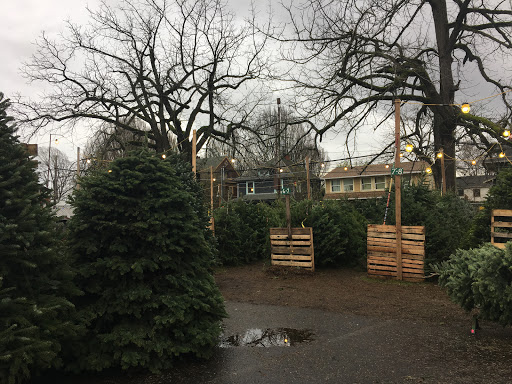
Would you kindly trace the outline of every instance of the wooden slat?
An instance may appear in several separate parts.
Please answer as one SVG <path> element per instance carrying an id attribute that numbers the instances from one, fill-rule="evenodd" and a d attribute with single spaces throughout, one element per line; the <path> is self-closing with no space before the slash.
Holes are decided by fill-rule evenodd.
<path id="1" fill-rule="evenodd" d="M 491 228 L 512 228 L 512 222 L 511 222 L 496 221 L 491 224 Z"/>
<path id="2" fill-rule="evenodd" d="M 425 241 L 425 234 L 414 234 L 402 233 L 402 239 L 413 240 Z"/>
<path id="3" fill-rule="evenodd" d="M 511 217 L 512 215 L 512 210 L 504 209 L 496 209 L 492 211 L 492 215 L 494 216 L 498 216 L 507 217 L 505 216 Z"/>
<path id="4" fill-rule="evenodd" d="M 304 228 L 299 228 L 291 228 L 292 235 L 306 235 L 310 236 L 310 227 Z M 288 235 L 288 229 L 286 228 L 270 228 L 270 235 Z"/>
<path id="5" fill-rule="evenodd" d="M 413 234 L 425 234 L 425 227 L 423 226 L 402 226 L 402 233 Z"/>
<path id="6" fill-rule="evenodd" d="M 272 254 L 291 254 L 306 255 L 310 255 L 311 253 L 311 247 L 271 247 L 271 250 Z"/>
<path id="7" fill-rule="evenodd" d="M 512 233 L 498 232 L 491 232 L 491 238 L 512 238 Z"/>
<path id="8" fill-rule="evenodd" d="M 283 261 L 275 260 L 274 262 L 273 260 L 273 265 L 289 266 L 306 267 L 312 267 L 312 263 L 310 262 L 305 262 L 287 261 Z"/>
<path id="9" fill-rule="evenodd" d="M 492 242 L 493 245 L 501 249 L 505 249 L 506 245 L 506 243 L 498 243 Z"/>
<path id="10" fill-rule="evenodd" d="M 271 245 L 274 246 L 310 246 L 313 244 L 311 240 L 291 240 L 293 241 L 285 240 L 271 240 Z"/>
<path id="11" fill-rule="evenodd" d="M 273 254 L 271 255 L 273 260 L 286 260 L 303 261 L 307 261 L 311 262 L 311 256 L 300 256 L 288 254 L 288 255 L 281 254 L 277 255 L 275 254 Z"/>
<path id="12" fill-rule="evenodd" d="M 292 240 L 310 240 L 310 235 L 294 234 L 292 232 Z M 288 235 L 278 234 L 276 235 L 271 235 L 270 238 L 272 240 L 288 240 Z"/>

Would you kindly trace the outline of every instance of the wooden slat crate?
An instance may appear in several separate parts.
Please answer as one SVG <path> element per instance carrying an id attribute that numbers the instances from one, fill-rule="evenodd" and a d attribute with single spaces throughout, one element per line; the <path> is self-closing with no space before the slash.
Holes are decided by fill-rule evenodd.
<path id="1" fill-rule="evenodd" d="M 310 269 L 314 272 L 314 259 L 313 230 L 309 227 L 304 228 L 291 228 L 291 239 L 288 238 L 288 228 L 270 228 L 271 252 L 271 265 L 294 266 Z"/>
<path id="2" fill-rule="evenodd" d="M 512 241 L 512 210 L 498 209 L 492 211 L 491 224 L 491 243 L 495 246 L 504 250 L 506 242 Z"/>
<path id="3" fill-rule="evenodd" d="M 396 230 L 395 226 L 389 225 L 378 225 L 368 224 L 367 245 L 367 262 L 368 274 L 373 277 L 390 278 L 397 279 L 396 236 Z M 402 226 L 402 278 L 406 281 L 424 281 L 425 235 L 425 227 L 421 226 Z"/>

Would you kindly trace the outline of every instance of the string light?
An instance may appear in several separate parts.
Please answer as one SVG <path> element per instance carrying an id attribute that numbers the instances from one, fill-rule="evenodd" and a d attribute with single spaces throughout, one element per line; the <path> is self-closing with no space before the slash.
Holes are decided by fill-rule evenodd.
<path id="1" fill-rule="evenodd" d="M 112 173 L 112 170 L 110 169 L 109 168 L 108 173 Z"/>
<path id="2" fill-rule="evenodd" d="M 510 130 L 504 130 L 503 132 L 503 136 L 507 138 L 510 137 Z"/>
<path id="3" fill-rule="evenodd" d="M 230 162 L 235 163 L 236 161 L 236 159 L 234 158 L 230 160 L 232 161 Z"/>
<path id="4" fill-rule="evenodd" d="M 443 157 L 443 153 L 442 152 L 438 152 L 440 153 L 437 153 L 437 158 L 441 159 Z"/>
<path id="5" fill-rule="evenodd" d="M 427 167 L 425 171 L 426 171 L 427 174 L 431 174 L 432 172 L 432 171 L 431 167 Z"/>
<path id="6" fill-rule="evenodd" d="M 471 164 L 474 165 L 476 165 L 476 160 L 472 160 Z"/>
<path id="7" fill-rule="evenodd" d="M 388 169 L 389 167 L 388 163 L 387 165 L 386 163 L 385 168 Z"/>
<path id="8" fill-rule="evenodd" d="M 466 114 L 470 112 L 470 107 L 469 103 L 463 103 L 461 107 L 461 111 L 465 114 Z"/>
<path id="9" fill-rule="evenodd" d="M 403 153 L 400 153 L 399 157 L 400 156 L 401 159 L 404 155 L 403 154 Z"/>
<path id="10" fill-rule="evenodd" d="M 161 155 L 162 159 L 166 159 L 166 155 L 164 154 Z"/>
<path id="11" fill-rule="evenodd" d="M 406 152 L 410 152 L 409 153 L 413 151 L 413 147 L 414 148 L 412 144 L 408 143 L 405 148 Z"/>
<path id="12" fill-rule="evenodd" d="M 348 167 L 344 167 L 344 170 L 347 171 L 348 169 Z"/>
<path id="13" fill-rule="evenodd" d="M 280 173 L 284 172 L 284 171 L 281 167 L 279 170 Z"/>
<path id="14" fill-rule="evenodd" d="M 504 152 L 500 152 L 499 157 L 500 158 L 504 158 L 505 157 L 505 153 Z"/>
<path id="15" fill-rule="evenodd" d="M 86 159 L 86 163 L 89 164 L 91 163 L 91 159 Z"/>

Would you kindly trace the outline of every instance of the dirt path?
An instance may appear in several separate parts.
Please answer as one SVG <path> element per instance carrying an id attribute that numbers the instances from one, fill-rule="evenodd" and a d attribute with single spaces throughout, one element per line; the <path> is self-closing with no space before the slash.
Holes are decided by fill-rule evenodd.
<path id="1" fill-rule="evenodd" d="M 314 273 L 299 270 L 270 268 L 261 263 L 246 266 L 225 268 L 215 272 L 216 280 L 226 300 L 319 309 L 336 312 L 389 319 L 425 321 L 442 324 L 466 323 L 471 327 L 471 317 L 449 299 L 446 293 L 434 283 L 410 283 L 368 278 L 365 272 L 361 272 L 350 269 L 318 270 Z"/>

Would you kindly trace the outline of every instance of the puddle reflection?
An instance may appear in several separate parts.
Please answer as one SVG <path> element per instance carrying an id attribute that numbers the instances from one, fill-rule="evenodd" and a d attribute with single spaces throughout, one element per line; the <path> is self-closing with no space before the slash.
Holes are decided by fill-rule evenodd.
<path id="1" fill-rule="evenodd" d="M 222 337 L 219 347 L 223 348 L 248 346 L 249 347 L 257 347 L 292 346 L 299 343 L 308 342 L 314 340 L 312 331 L 307 329 L 277 328 L 279 329 L 249 329 L 243 334 L 239 334 L 226 337 Z"/>

